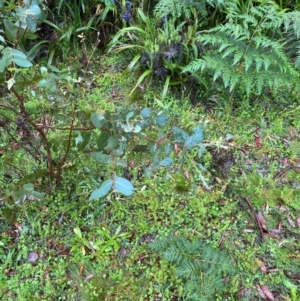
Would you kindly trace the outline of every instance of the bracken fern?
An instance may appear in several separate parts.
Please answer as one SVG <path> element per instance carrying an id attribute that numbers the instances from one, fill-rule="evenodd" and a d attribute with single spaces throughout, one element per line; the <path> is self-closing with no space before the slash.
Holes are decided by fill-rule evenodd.
<path id="1" fill-rule="evenodd" d="M 191 18 L 193 14 L 195 9 L 203 16 L 206 16 L 207 14 L 206 8 L 205 1 L 183 0 L 160 0 L 156 5 L 154 11 L 155 16 L 159 18 L 166 16 L 171 16 L 176 19 L 178 19 L 182 17 L 187 18 Z"/>
<path id="2" fill-rule="evenodd" d="M 257 3 L 259 5 L 249 7 L 246 13 L 242 14 L 234 1 L 228 5 L 227 22 L 212 29 L 203 34 L 199 34 L 197 38 L 198 42 L 208 46 L 206 54 L 202 57 L 191 62 L 183 71 L 193 73 L 207 71 L 212 74 L 214 80 L 221 78 L 226 88 L 232 91 L 238 85 L 244 88 L 249 96 L 251 92 L 261 93 L 264 87 L 268 87 L 272 89 L 277 89 L 283 86 L 296 86 L 299 74 L 284 51 L 284 43 L 282 37 L 278 36 L 278 32 L 290 33 L 298 41 L 300 25 L 300 12 L 290 12 L 280 11 L 278 6 L 272 2 Z"/>

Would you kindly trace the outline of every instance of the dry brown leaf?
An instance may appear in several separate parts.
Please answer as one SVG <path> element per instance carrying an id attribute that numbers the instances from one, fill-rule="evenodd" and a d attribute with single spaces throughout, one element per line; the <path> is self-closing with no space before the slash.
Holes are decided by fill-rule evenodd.
<path id="1" fill-rule="evenodd" d="M 289 215 L 288 217 L 287 215 L 287 219 L 289 223 L 291 226 L 291 227 L 295 228 L 296 226 L 294 222 Z"/>
<path id="2" fill-rule="evenodd" d="M 227 203 L 227 201 L 223 199 L 220 200 L 220 205 L 225 206 Z"/>
<path id="3" fill-rule="evenodd" d="M 269 229 L 268 232 L 270 234 L 275 234 L 273 235 L 277 234 L 280 234 L 280 230 L 276 229 Z"/>
<path id="4" fill-rule="evenodd" d="M 280 293 L 280 297 L 284 300 L 290 300 L 290 297 L 285 296 L 281 294 Z"/>
<path id="5" fill-rule="evenodd" d="M 264 233 L 264 237 L 265 236 L 275 239 L 278 239 L 278 237 L 274 234 L 271 232 L 267 232 L 269 233 Z"/>
<path id="6" fill-rule="evenodd" d="M 281 205 L 277 206 L 278 209 L 284 212 L 287 212 L 288 211 L 287 208 Z"/>
<path id="7" fill-rule="evenodd" d="M 43 276 L 43 280 L 45 280 L 49 275 L 50 271 L 51 270 L 47 269 L 44 274 Z"/>
<path id="8" fill-rule="evenodd" d="M 278 231 L 280 232 L 282 227 L 282 222 L 280 221 L 277 226 Z"/>
<path id="9" fill-rule="evenodd" d="M 39 256 L 38 256 L 37 252 L 30 252 L 27 258 L 27 260 L 31 263 L 37 262 L 35 261 L 37 260 Z"/>
<path id="10" fill-rule="evenodd" d="M 188 171 L 185 171 L 184 174 L 187 181 L 190 181 L 190 177 Z"/>
<path id="11" fill-rule="evenodd" d="M 81 277 L 82 274 L 84 269 L 84 265 L 81 265 L 79 268 L 79 273 Z"/>
<path id="12" fill-rule="evenodd" d="M 289 133 L 291 138 L 294 138 L 294 130 L 291 126 L 289 129 Z"/>
<path id="13" fill-rule="evenodd" d="M 266 273 L 267 272 L 267 268 L 266 267 L 262 261 L 259 261 L 261 271 L 264 273 Z"/>
<path id="14" fill-rule="evenodd" d="M 83 282 L 86 282 L 94 277 L 94 274 L 91 274 L 89 275 L 85 278 Z"/>
<path id="15" fill-rule="evenodd" d="M 267 297 L 267 300 L 272 301 L 276 300 L 275 299 L 272 293 L 266 285 L 261 285 L 261 287 L 260 285 L 261 289 L 266 297 Z"/>
<path id="16" fill-rule="evenodd" d="M 256 285 L 257 290 L 259 295 L 262 299 L 267 300 L 267 298 L 265 294 L 261 288 L 260 285 Z"/>
<path id="17" fill-rule="evenodd" d="M 261 138 L 260 139 L 259 135 L 255 134 L 254 136 L 256 145 L 257 148 L 261 148 L 262 147 Z"/>
<path id="18" fill-rule="evenodd" d="M 257 216 L 257 220 L 258 220 L 261 226 L 264 230 L 267 230 L 267 223 L 264 217 L 262 212 L 260 211 L 258 211 L 256 215 Z"/>
<path id="19" fill-rule="evenodd" d="M 179 152 L 179 148 L 177 143 L 175 143 L 174 146 L 174 150 L 177 155 Z"/>
<path id="20" fill-rule="evenodd" d="M 271 273 L 278 272 L 281 270 L 277 268 L 272 268 L 274 269 L 269 269 L 268 268 L 267 273 Z"/>
<path id="21" fill-rule="evenodd" d="M 215 180 L 219 183 L 217 184 L 221 184 L 222 182 L 222 180 L 220 178 L 216 177 L 215 176 Z"/>
<path id="22" fill-rule="evenodd" d="M 251 288 L 243 288 L 239 291 L 238 296 L 241 298 L 246 298 L 251 296 L 252 290 Z"/>

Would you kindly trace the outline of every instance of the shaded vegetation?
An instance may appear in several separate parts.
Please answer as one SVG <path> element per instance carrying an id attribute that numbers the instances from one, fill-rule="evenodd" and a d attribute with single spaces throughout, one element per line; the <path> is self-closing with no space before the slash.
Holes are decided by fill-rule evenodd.
<path id="1" fill-rule="evenodd" d="M 170 300 L 300 300 L 299 280 L 300 182 L 299 61 L 299 1 L 227 1 L 219 0 L 193 1 L 164 0 L 156 1 L 114 0 L 33 1 L 0 1 L 0 264 L 0 300 Z"/>

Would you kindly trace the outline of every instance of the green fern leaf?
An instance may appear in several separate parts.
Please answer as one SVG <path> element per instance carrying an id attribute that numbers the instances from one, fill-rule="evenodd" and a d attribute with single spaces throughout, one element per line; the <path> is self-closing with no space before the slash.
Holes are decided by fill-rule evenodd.
<path id="1" fill-rule="evenodd" d="M 150 244 L 152 249 L 159 253 L 162 258 L 167 260 L 176 267 L 176 275 L 184 280 L 184 290 L 187 295 L 187 299 L 196 301 L 200 300 L 205 301 L 213 300 L 216 292 L 220 293 L 225 288 L 225 284 L 223 279 L 225 275 L 230 276 L 234 274 L 235 272 L 234 264 L 229 256 L 225 253 L 208 245 L 203 244 L 202 240 L 190 241 L 183 237 L 171 236 L 162 240 L 157 240 Z"/>

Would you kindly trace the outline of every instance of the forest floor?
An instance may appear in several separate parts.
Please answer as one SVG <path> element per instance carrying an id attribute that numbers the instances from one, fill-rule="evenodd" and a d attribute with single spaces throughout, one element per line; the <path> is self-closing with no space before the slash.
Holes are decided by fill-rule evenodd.
<path id="1" fill-rule="evenodd" d="M 78 96 L 78 106 L 89 107 L 90 111 L 100 112 L 122 106 L 145 107 L 160 109 L 164 106 L 172 117 L 173 125 L 191 129 L 200 124 L 205 125 L 205 141 L 208 147 L 202 158 L 203 173 L 196 172 L 193 152 L 187 159 L 183 168 L 183 178 L 176 178 L 177 169 L 161 169 L 148 178 L 142 171 L 142 166 L 147 161 L 138 154 L 131 157 L 129 167 L 123 170 L 125 177 L 131 180 L 136 188 L 134 194 L 129 197 L 112 194 L 99 200 L 87 200 L 95 186 L 89 176 L 83 179 L 80 171 L 67 169 L 64 175 L 64 181 L 53 194 L 38 202 L 29 202 L 18 212 L 17 221 L 10 223 L 3 218 L 0 219 L 0 260 L 3 272 L 0 276 L 0 300 L 89 300 L 143 300 L 160 301 L 191 300 L 184 293 L 185 281 L 176 274 L 172 265 L 161 257 L 149 246 L 153 241 L 173 235 L 186 237 L 190 240 L 198 239 L 229 254 L 236 268 L 236 272 L 228 281 L 225 291 L 213 293 L 210 300 L 300 300 L 300 133 L 299 104 L 296 100 L 286 99 L 285 94 L 273 96 L 269 94 L 248 100 L 236 99 L 229 104 L 223 95 L 214 95 L 192 107 L 187 97 L 168 96 L 163 102 L 154 100 L 159 98 L 159 92 L 151 85 L 140 87 L 132 97 L 127 96 L 133 77 L 122 78 L 123 66 L 115 59 L 102 59 L 92 76 L 92 84 Z M 100 175 L 102 166 L 96 166 L 87 154 L 79 158 L 86 166 L 100 169 Z"/>

